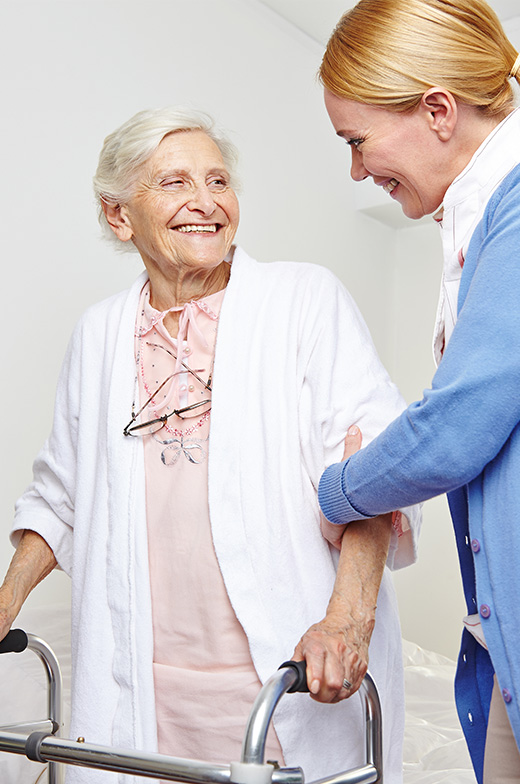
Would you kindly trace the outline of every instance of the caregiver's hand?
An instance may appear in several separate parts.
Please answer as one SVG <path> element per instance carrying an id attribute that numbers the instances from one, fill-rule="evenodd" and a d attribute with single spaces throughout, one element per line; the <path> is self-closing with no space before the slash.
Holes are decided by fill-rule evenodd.
<path id="1" fill-rule="evenodd" d="M 329 543 L 340 550 L 343 534 L 347 525 L 336 525 L 328 521 L 320 511 L 320 525 L 323 536 Z M 342 461 L 346 460 L 361 448 L 362 438 L 362 434 L 360 430 L 357 426 L 351 426 L 348 431 L 345 440 Z"/>

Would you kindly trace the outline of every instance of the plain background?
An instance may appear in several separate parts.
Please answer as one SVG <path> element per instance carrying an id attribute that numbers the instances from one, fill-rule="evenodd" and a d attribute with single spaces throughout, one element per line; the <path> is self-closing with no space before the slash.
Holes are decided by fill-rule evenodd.
<path id="1" fill-rule="evenodd" d="M 240 150 L 241 222 L 237 241 L 261 261 L 284 259 L 315 262 L 331 268 L 349 288 L 366 318 L 383 361 L 409 402 L 419 397 L 434 375 L 431 341 L 442 264 L 439 231 L 430 219 L 406 223 L 397 206 L 370 184 L 355 187 L 349 178 L 349 152 L 334 134 L 323 106 L 322 91 L 315 79 L 323 48 L 257 0 L 38 0 L 3 0 L 0 4 L 0 60 L 3 77 L 2 172 L 3 382 L 1 388 L 2 471 L 0 571 L 4 571 L 13 552 L 8 540 L 14 502 L 31 479 L 31 465 L 50 428 L 57 375 L 72 327 L 87 305 L 129 286 L 142 268 L 138 255 L 117 253 L 101 238 L 90 184 L 104 136 L 140 109 L 179 103 L 208 111 L 227 129 Z M 404 636 L 422 646 L 455 657 L 464 609 L 453 536 L 444 498 L 427 502 L 418 564 L 395 575 Z M 69 590 L 68 577 L 55 572 L 30 597 L 31 606 L 65 601 Z M 520 48 L 520 18 L 507 21 L 506 30 Z"/>

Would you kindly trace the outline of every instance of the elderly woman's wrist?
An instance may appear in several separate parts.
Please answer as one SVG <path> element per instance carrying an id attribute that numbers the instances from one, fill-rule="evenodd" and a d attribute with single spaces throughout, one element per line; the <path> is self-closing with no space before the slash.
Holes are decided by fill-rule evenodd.
<path id="1" fill-rule="evenodd" d="M 0 589 L 0 626 L 4 624 L 11 624 L 18 614 L 23 603 L 23 599 L 16 585 L 13 586 L 10 581 L 5 580 Z"/>
<path id="2" fill-rule="evenodd" d="M 360 598 L 354 601 L 347 599 L 339 592 L 334 591 L 329 602 L 326 615 L 327 622 L 335 626 L 340 626 L 346 628 L 356 627 L 360 628 L 364 627 L 371 632 L 375 624 L 376 610 L 377 606 L 374 601 Z"/>

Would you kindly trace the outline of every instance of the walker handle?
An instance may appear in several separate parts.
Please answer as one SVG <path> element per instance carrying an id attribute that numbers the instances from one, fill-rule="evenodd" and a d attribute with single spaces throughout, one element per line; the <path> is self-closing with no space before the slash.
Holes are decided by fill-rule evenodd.
<path id="1" fill-rule="evenodd" d="M 13 652 L 18 653 L 22 652 L 28 647 L 28 637 L 25 631 L 18 629 L 11 629 L 0 643 L 0 654 Z"/>
<path id="2" fill-rule="evenodd" d="M 298 679 L 287 691 L 287 693 L 302 692 L 309 692 L 306 675 L 306 661 L 296 661 L 290 660 L 281 664 L 278 669 L 289 668 L 296 672 Z"/>

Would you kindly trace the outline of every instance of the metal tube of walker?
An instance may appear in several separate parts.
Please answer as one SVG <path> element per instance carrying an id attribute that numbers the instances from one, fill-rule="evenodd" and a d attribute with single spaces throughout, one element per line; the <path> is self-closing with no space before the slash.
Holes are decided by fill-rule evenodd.
<path id="1" fill-rule="evenodd" d="M 383 763 L 382 744 L 382 725 L 380 701 L 376 686 L 371 676 L 367 673 L 360 688 L 359 693 L 364 708 L 366 727 L 366 739 L 365 743 L 366 765 L 362 768 L 341 773 L 321 780 L 314 784 L 377 784 L 383 784 L 382 767 Z M 273 674 L 265 684 L 255 701 L 248 720 L 242 748 L 242 762 L 260 765 L 264 762 L 265 746 L 268 727 L 277 704 L 283 695 L 292 688 L 298 679 L 298 674 L 290 668 L 283 668 Z"/>
<path id="2" fill-rule="evenodd" d="M 136 775 L 147 778 L 157 778 L 194 784 L 230 784 L 230 765 L 211 763 L 172 757 L 160 754 L 126 750 L 57 738 L 50 735 L 38 739 L 37 754 L 39 761 L 71 764 L 91 768 Z M 0 731 L 0 750 L 25 755 L 29 739 L 26 735 Z M 304 784 L 300 769 L 288 768 L 274 771 L 272 779 L 274 784 Z"/>

